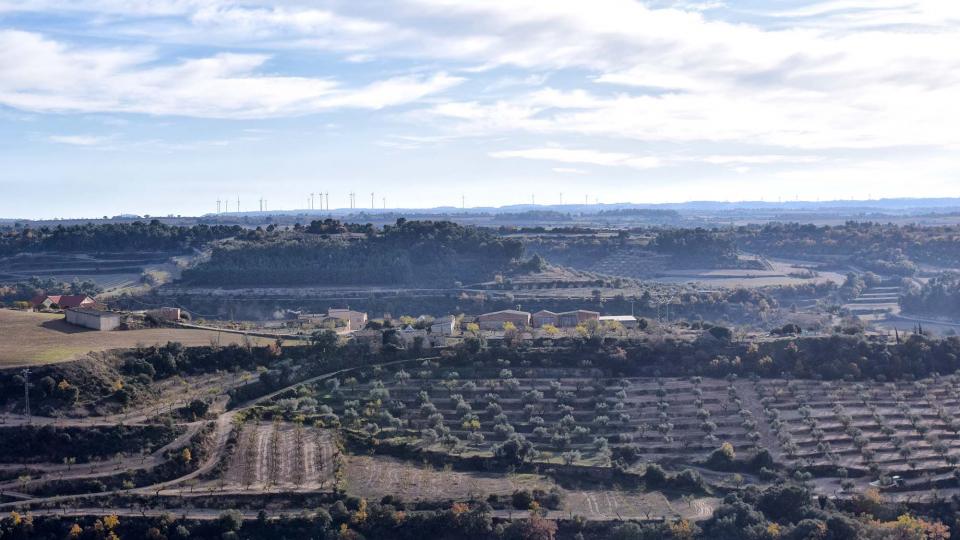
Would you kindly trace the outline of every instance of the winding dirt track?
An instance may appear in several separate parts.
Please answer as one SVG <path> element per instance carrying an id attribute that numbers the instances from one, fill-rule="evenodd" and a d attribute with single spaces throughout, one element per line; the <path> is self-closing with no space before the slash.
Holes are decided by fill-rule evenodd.
<path id="1" fill-rule="evenodd" d="M 269 400 L 299 385 L 307 385 L 359 369 L 373 366 L 356 366 L 341 369 L 315 376 L 295 383 L 283 388 L 240 404 L 237 408 L 221 413 L 215 421 L 212 450 L 205 461 L 193 472 L 171 480 L 133 489 L 124 489 L 95 493 L 29 498 L 14 502 L 0 503 L 0 509 L 14 509 L 28 505 L 43 503 L 60 503 L 80 499 L 109 497 L 120 494 L 145 494 L 150 495 L 183 494 L 182 486 L 213 470 L 223 457 L 236 416 L 239 412 Z M 149 412 L 141 411 L 135 414 L 116 415 L 93 420 L 69 419 L 77 422 L 77 426 L 94 426 L 99 421 L 106 425 L 116 425 L 118 416 L 124 418 L 126 424 L 145 422 L 150 417 Z M 33 416 L 31 422 L 40 425 L 72 425 L 59 423 L 65 419 Z M 8 425 L 28 424 L 28 418 L 18 415 L 6 415 Z M 427 358 L 418 358 L 394 361 L 378 364 L 383 367 L 423 361 Z"/>
<path id="2" fill-rule="evenodd" d="M 197 479 L 214 469 L 225 457 L 226 448 L 238 413 L 272 399 L 296 386 L 310 384 L 366 366 L 341 369 L 313 377 L 241 404 L 233 410 L 220 412 L 214 423 L 210 452 L 197 469 L 181 477 L 144 487 L 99 493 L 33 498 L 27 494 L 7 492 L 11 496 L 22 500 L 0 504 L 1 510 L 11 510 L 37 504 L 59 504 L 60 508 L 31 510 L 34 515 L 89 515 L 154 516 L 169 511 L 125 508 L 68 508 L 71 501 L 84 500 L 89 504 L 98 498 L 127 494 L 148 495 L 176 499 L 214 494 L 246 494 L 251 487 L 258 492 L 282 492 L 322 489 L 332 483 L 334 448 L 329 430 L 306 429 L 299 459 L 294 459 L 295 427 L 289 424 L 248 426 L 241 430 L 237 452 L 232 456 L 223 480 L 195 483 Z M 397 466 L 384 466 L 383 461 L 355 455 L 347 463 L 348 484 L 358 494 L 383 494 L 384 481 L 406 497 L 424 498 L 441 493 L 463 498 L 486 492 L 512 493 L 516 489 L 532 487 L 534 481 L 507 475 L 496 478 L 475 474 L 427 470 L 401 463 Z M 719 500 L 710 498 L 693 499 L 687 504 L 674 505 L 659 493 L 640 493 L 596 491 L 590 492 L 569 492 L 565 510 L 549 511 L 547 517 L 562 518 L 574 513 L 596 520 L 681 516 L 691 519 L 705 519 L 711 515 Z M 176 511 L 192 519 L 216 519 L 224 510 L 189 508 Z M 201 428 L 204 422 L 187 423 L 187 432 L 153 454 L 151 458 L 186 441 Z M 281 453 L 276 464 L 267 459 L 275 428 Z M 77 426 L 115 425 L 115 417 L 104 417 L 97 420 L 77 422 Z M 125 423 L 148 422 L 150 414 L 142 411 L 137 414 L 125 416 Z M 241 452 L 253 454 L 255 464 L 252 468 L 239 462 Z M 496 517 L 511 518 L 524 513 L 506 510 L 494 511 Z M 382 363 L 382 367 L 424 361 L 420 358 Z M 59 419 L 33 417 L 36 423 L 53 423 Z M 255 512 L 245 512 L 245 519 L 256 519 Z M 302 484 L 294 480 L 298 474 L 302 476 Z"/>

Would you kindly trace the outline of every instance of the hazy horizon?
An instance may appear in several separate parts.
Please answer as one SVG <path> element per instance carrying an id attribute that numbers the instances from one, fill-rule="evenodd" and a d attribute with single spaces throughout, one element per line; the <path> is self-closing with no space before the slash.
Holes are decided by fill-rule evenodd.
<path id="1" fill-rule="evenodd" d="M 136 217 L 147 218 L 194 218 L 211 217 L 219 214 L 225 217 L 240 215 L 327 215 L 342 216 L 357 214 L 407 213 L 411 214 L 448 213 L 452 215 L 463 213 L 504 213 L 530 211 L 553 211 L 573 213 L 589 213 L 621 209 L 659 209 L 692 212 L 703 210 L 769 210 L 838 211 L 860 209 L 878 211 L 905 212 L 944 211 L 953 212 L 960 207 L 960 198 L 938 197 L 916 197 L 906 198 L 800 200 L 765 201 L 761 200 L 693 200 L 674 202 L 652 203 L 621 202 L 597 203 L 572 202 L 560 204 L 523 203 L 495 206 L 469 206 L 461 207 L 450 205 L 426 207 L 374 207 L 359 205 L 353 208 L 333 206 L 321 208 L 319 199 L 315 199 L 315 207 L 290 208 L 242 209 L 239 213 L 235 209 L 235 200 L 230 201 L 230 210 L 224 205 L 219 212 L 202 212 L 195 214 L 172 211 L 154 214 L 133 211 L 110 215 L 77 215 L 40 218 L 20 215 L 0 216 L 3 221 L 71 221 Z"/>

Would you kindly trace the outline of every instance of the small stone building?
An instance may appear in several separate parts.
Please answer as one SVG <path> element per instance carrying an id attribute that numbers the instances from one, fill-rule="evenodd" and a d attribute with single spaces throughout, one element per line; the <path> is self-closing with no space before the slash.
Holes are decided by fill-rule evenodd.
<path id="1" fill-rule="evenodd" d="M 65 311 L 66 322 L 75 325 L 95 330 L 104 331 L 114 330 L 120 326 L 122 321 L 122 314 L 118 313 L 92 309 L 78 308 L 72 308 Z"/>

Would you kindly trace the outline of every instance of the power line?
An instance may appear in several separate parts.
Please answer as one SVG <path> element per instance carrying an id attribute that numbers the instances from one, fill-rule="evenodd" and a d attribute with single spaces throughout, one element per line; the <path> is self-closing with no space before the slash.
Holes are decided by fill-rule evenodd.
<path id="1" fill-rule="evenodd" d="M 30 403 L 29 398 L 29 376 L 31 372 L 30 368 L 26 368 L 21 371 L 24 381 L 25 416 L 26 415 L 28 424 L 32 422 L 31 415 Z"/>

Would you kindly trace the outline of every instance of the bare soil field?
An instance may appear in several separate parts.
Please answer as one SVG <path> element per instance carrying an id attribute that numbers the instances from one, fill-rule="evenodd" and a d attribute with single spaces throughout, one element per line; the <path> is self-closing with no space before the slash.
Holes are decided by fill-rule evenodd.
<path id="1" fill-rule="evenodd" d="M 770 270 L 750 269 L 702 269 L 664 270 L 651 280 L 658 282 L 675 284 L 695 282 L 714 287 L 748 288 L 823 283 L 830 281 L 840 284 L 845 280 L 844 276 L 836 272 L 820 271 L 810 277 L 801 277 L 802 273 L 816 264 L 810 262 L 781 260 L 777 259 L 764 259 L 770 266 Z"/>
<path id="2" fill-rule="evenodd" d="M 434 501 L 479 499 L 491 494 L 509 495 L 518 490 L 540 489 L 546 491 L 558 486 L 546 477 L 530 474 L 514 474 L 453 471 L 415 464 L 384 456 L 349 456 L 347 468 L 347 490 L 350 494 L 375 499 L 389 493 L 406 501 Z M 720 500 L 711 497 L 670 500 L 660 492 L 605 490 L 587 490 L 567 491 L 559 488 L 564 497 L 562 513 L 582 516 L 594 520 L 675 518 L 702 519 L 711 515 Z"/>
<path id="3" fill-rule="evenodd" d="M 379 498 L 386 494 L 392 494 L 408 501 L 439 500 L 465 500 L 472 497 L 483 498 L 490 494 L 509 495 L 518 490 L 549 489 L 553 484 L 541 476 L 528 474 L 516 474 L 465 472 L 434 468 L 428 465 L 418 465 L 385 456 L 349 456 L 347 463 L 347 491 L 354 495 Z"/>
<path id="4" fill-rule="evenodd" d="M 0 368 L 68 361 L 91 352 L 145 345 L 162 344 L 172 341 L 181 343 L 187 346 L 203 346 L 218 341 L 222 345 L 241 342 L 244 336 L 200 330 L 164 328 L 105 332 L 84 329 L 64 322 L 61 314 L 35 313 L 0 309 Z"/>
<path id="5" fill-rule="evenodd" d="M 261 422 L 245 425 L 240 434 L 239 443 L 220 484 L 221 488 L 229 490 L 246 489 L 269 490 L 329 490 L 333 488 L 336 448 L 330 431 L 283 422 Z"/>
<path id="6" fill-rule="evenodd" d="M 721 500 L 710 497 L 669 500 L 662 492 L 642 492 L 607 490 L 605 491 L 571 491 L 566 493 L 564 508 L 566 512 L 593 520 L 654 519 L 663 518 L 667 519 L 680 518 L 699 520 L 709 517 Z"/>

